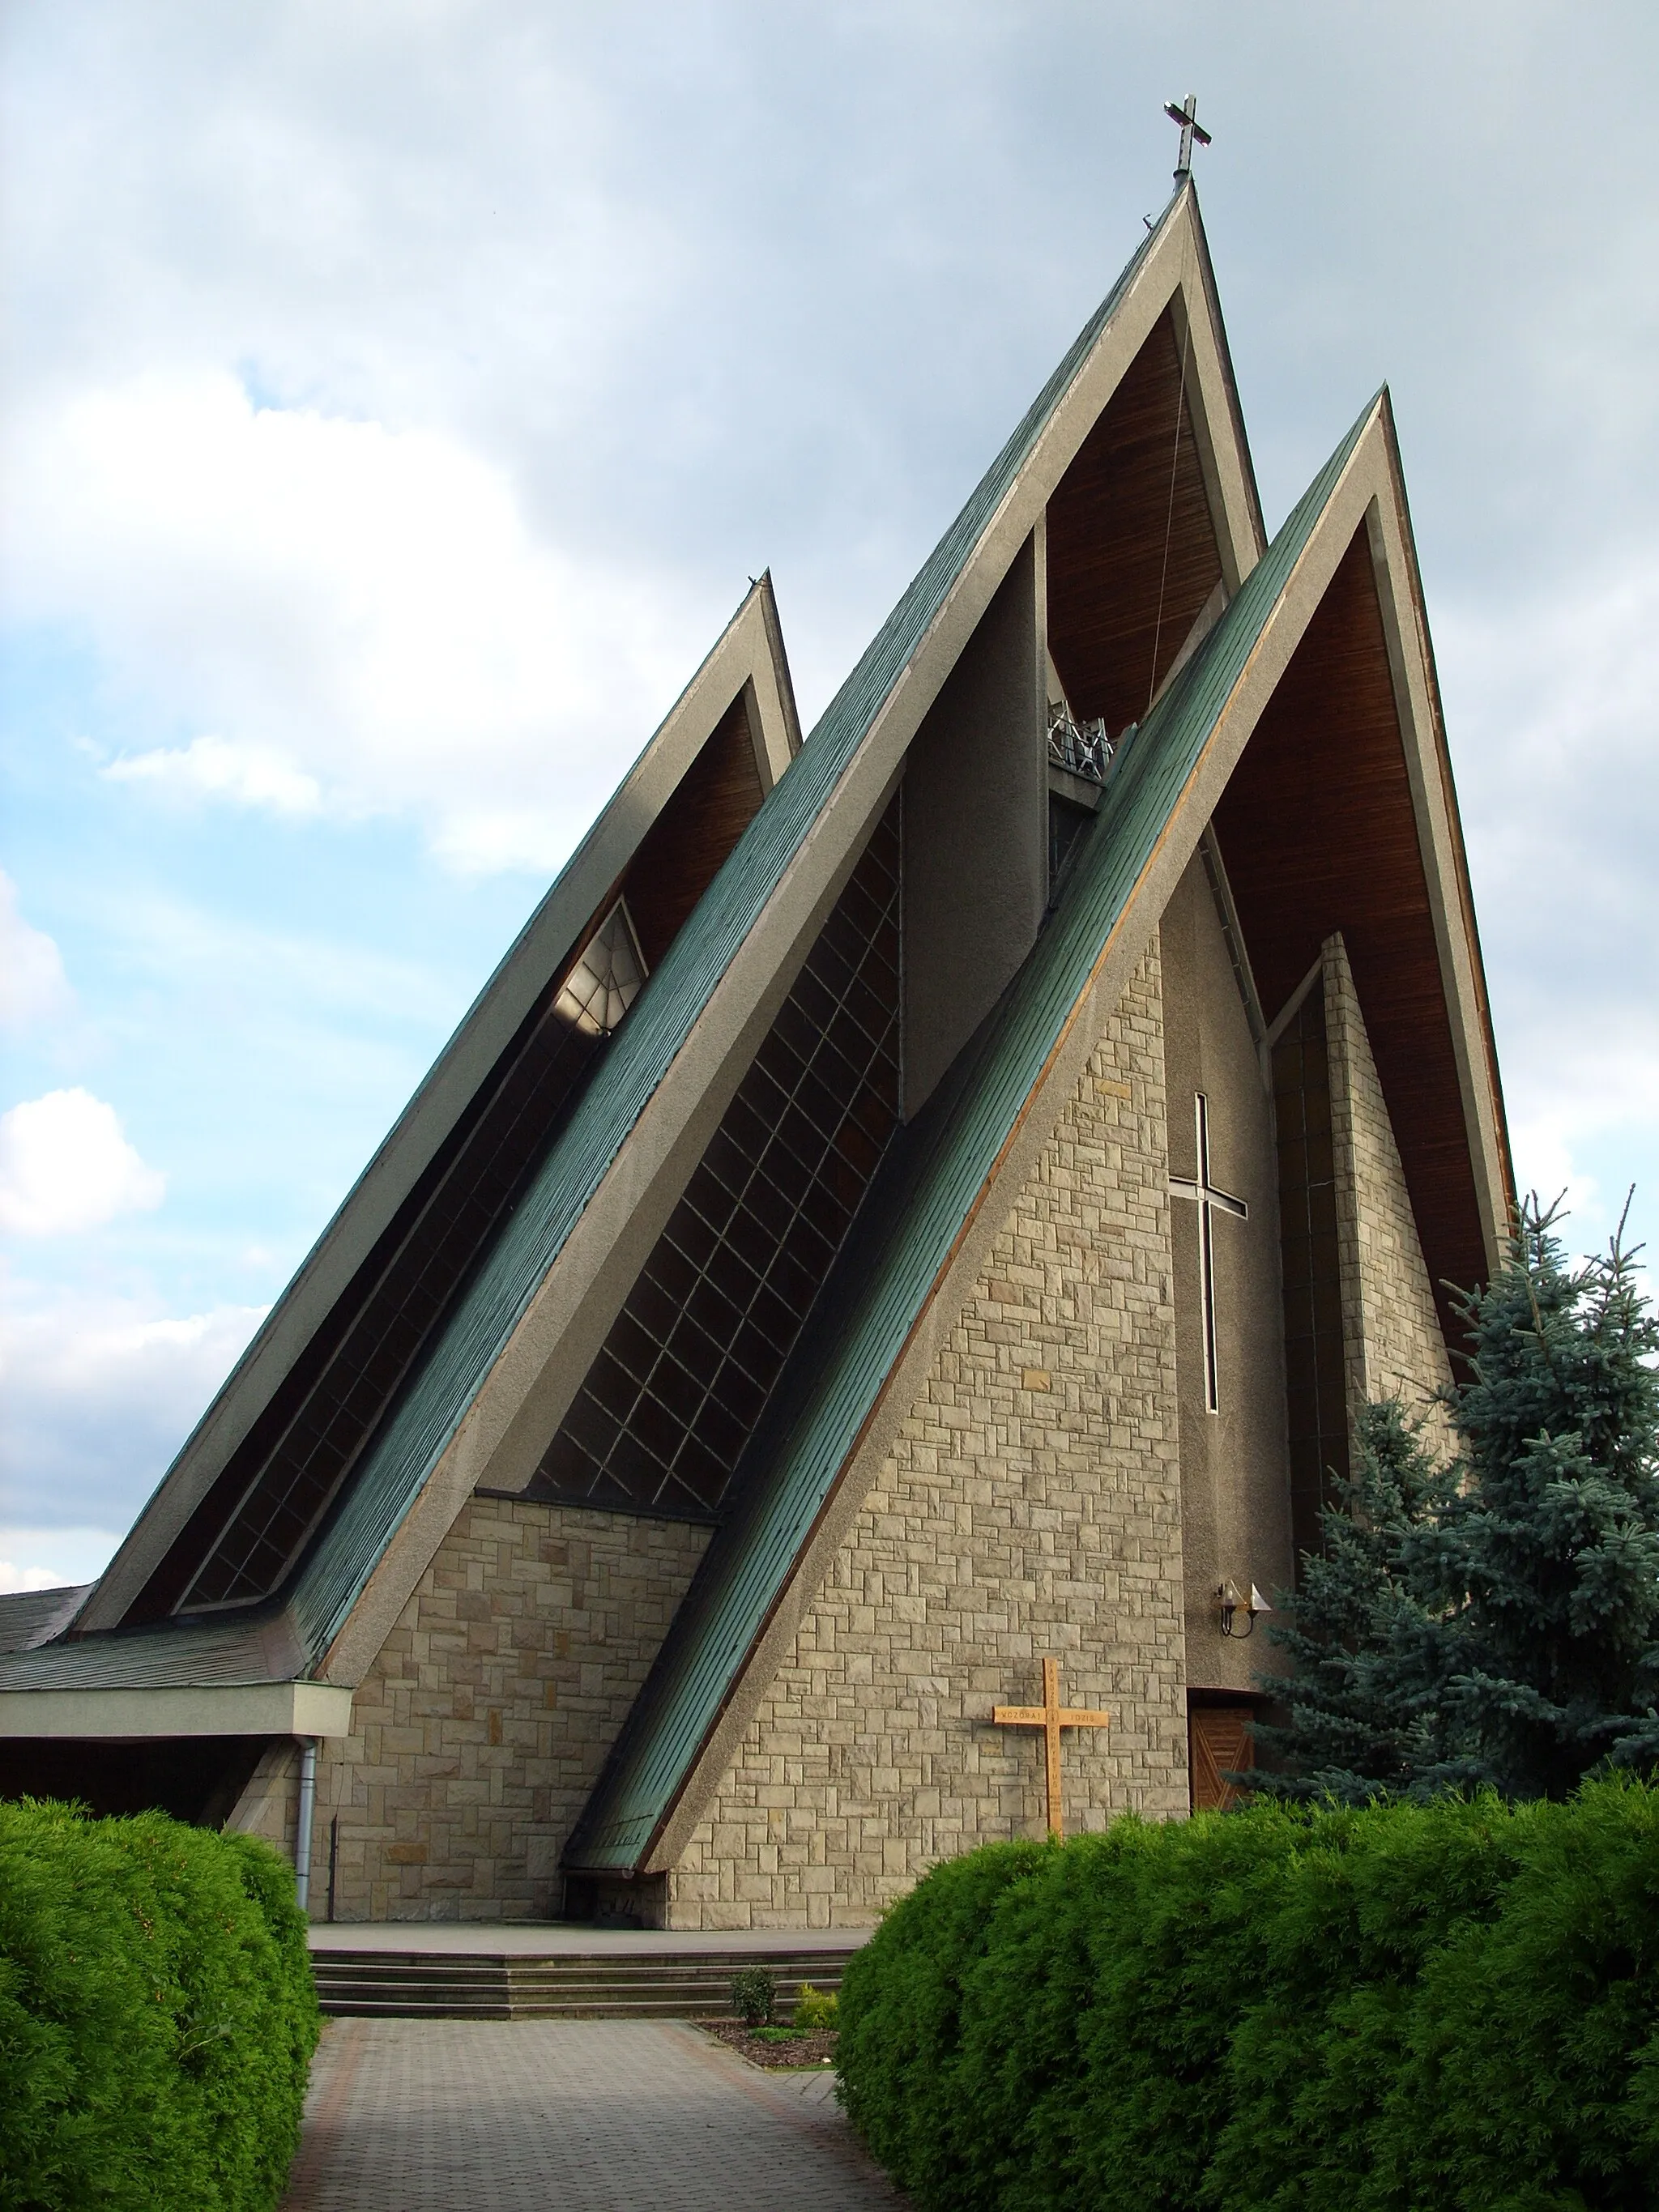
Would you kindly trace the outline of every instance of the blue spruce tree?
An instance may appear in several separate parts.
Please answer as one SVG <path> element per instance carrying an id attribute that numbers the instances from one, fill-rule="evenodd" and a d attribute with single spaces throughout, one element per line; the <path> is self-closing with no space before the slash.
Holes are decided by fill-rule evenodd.
<path id="1" fill-rule="evenodd" d="M 1285 1723 L 1256 1731 L 1271 1765 L 1248 1778 L 1260 1790 L 1350 1802 L 1486 1784 L 1512 1798 L 1565 1796 L 1601 1764 L 1659 1765 L 1659 1322 L 1640 1293 L 1620 1231 L 1601 1257 L 1570 1269 L 1553 1224 L 1533 1200 L 1522 1210 L 1504 1267 L 1487 1287 L 1458 1301 L 1468 1333 L 1468 1374 L 1448 1400 L 1461 1450 L 1451 1466 L 1437 1468 L 1395 1405 L 1368 1407 L 1358 1425 L 1354 1474 L 1324 1516 L 1322 1556 L 1304 1558 L 1301 1586 L 1273 1634 L 1292 1660 L 1292 1676 L 1264 1680 L 1289 1708 Z"/>

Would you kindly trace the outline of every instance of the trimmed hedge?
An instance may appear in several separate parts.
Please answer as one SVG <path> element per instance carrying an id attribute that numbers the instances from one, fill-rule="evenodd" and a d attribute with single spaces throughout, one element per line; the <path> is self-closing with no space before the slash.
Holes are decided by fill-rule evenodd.
<path id="1" fill-rule="evenodd" d="M 1004 2212 L 1263 2207 L 1284 2212 L 1544 2212 L 1544 2208 L 1647 2208 L 1659 2202 L 1659 1790 L 1618 1779 L 1586 1786 L 1572 1802 L 1510 1807 L 1494 1797 L 1356 1809 L 1254 1807 L 1157 1826 L 1130 1818 L 1064 1844 L 998 1844 L 940 1865 L 894 1908 L 846 1969 L 840 2004 L 842 2097 L 866 2143 L 925 2212 Z"/>
<path id="2" fill-rule="evenodd" d="M 94 1820 L 63 1804 L 0 1803 L 0 2205 L 43 2212 L 109 2207 L 112 2212 L 266 2212 L 280 2197 L 296 2143 L 309 2063 L 319 2028 L 317 2001 L 291 1869 L 266 1844 L 189 1826 L 159 1814 Z"/>

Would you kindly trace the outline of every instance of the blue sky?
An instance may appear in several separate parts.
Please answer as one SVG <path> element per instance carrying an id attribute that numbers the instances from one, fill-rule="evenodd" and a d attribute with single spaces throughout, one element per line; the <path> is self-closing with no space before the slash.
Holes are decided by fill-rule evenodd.
<path id="1" fill-rule="evenodd" d="M 1637 1233 L 1659 1230 L 1658 530 L 1659 171 L 1650 137 L 1617 122 L 1655 106 L 1659 20 L 1640 5 L 1234 6 L 629 4 L 175 4 L 67 0 L 7 18 L 3 276 L 7 312 L 0 775 L 0 1193 L 1 1581 L 94 1573 L 606 791 L 766 562 L 809 722 L 1165 198 L 1175 137 L 1160 103 L 1194 88 L 1216 138 L 1199 179 L 1266 507 L 1275 523 L 1382 377 L 1399 412 L 1522 1181 L 1571 1192 L 1573 1241 L 1598 1243 L 1635 1180 Z"/>

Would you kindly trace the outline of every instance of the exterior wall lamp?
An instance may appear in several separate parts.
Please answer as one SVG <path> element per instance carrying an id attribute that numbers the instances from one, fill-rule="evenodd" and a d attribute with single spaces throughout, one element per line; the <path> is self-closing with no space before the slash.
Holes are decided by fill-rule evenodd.
<path id="1" fill-rule="evenodd" d="M 1235 1584 L 1229 1579 L 1219 1587 L 1217 1593 L 1219 1608 L 1221 1633 L 1225 1638 L 1246 1638 L 1252 1634 L 1257 1616 L 1273 1611 L 1255 1583 L 1251 1582 L 1248 1603 L 1242 1600 Z M 1244 1626 L 1237 1626 L 1237 1617 L 1242 1611 L 1244 1617 Z"/>

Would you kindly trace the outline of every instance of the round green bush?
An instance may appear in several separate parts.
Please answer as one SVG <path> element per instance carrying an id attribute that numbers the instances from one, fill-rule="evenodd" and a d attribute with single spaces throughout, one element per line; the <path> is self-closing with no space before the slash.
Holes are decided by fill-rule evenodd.
<path id="1" fill-rule="evenodd" d="M 67 1806 L 27 1802 L 0 1804 L 0 2205 L 43 2211 L 265 2212 L 280 2198 L 298 2136 L 307 2076 L 319 2029 L 317 1999 L 290 1867 L 267 1845 L 248 1838 L 213 1833 L 153 1814 L 127 1819 L 89 1820 Z"/>
<path id="2" fill-rule="evenodd" d="M 844 2102 L 869 2146 L 925 2212 L 1146 2212 L 1273 2207 L 1277 2212 L 1632 2211 L 1659 2203 L 1659 1790 L 1633 1780 L 1588 1784 L 1572 1802 L 1510 1807 L 1494 1796 L 1357 1809 L 1271 1806 L 1154 1826 L 1130 1818 L 1062 1845 L 996 1845 L 939 1866 L 894 1908 L 846 1971 L 838 2060 Z"/>

